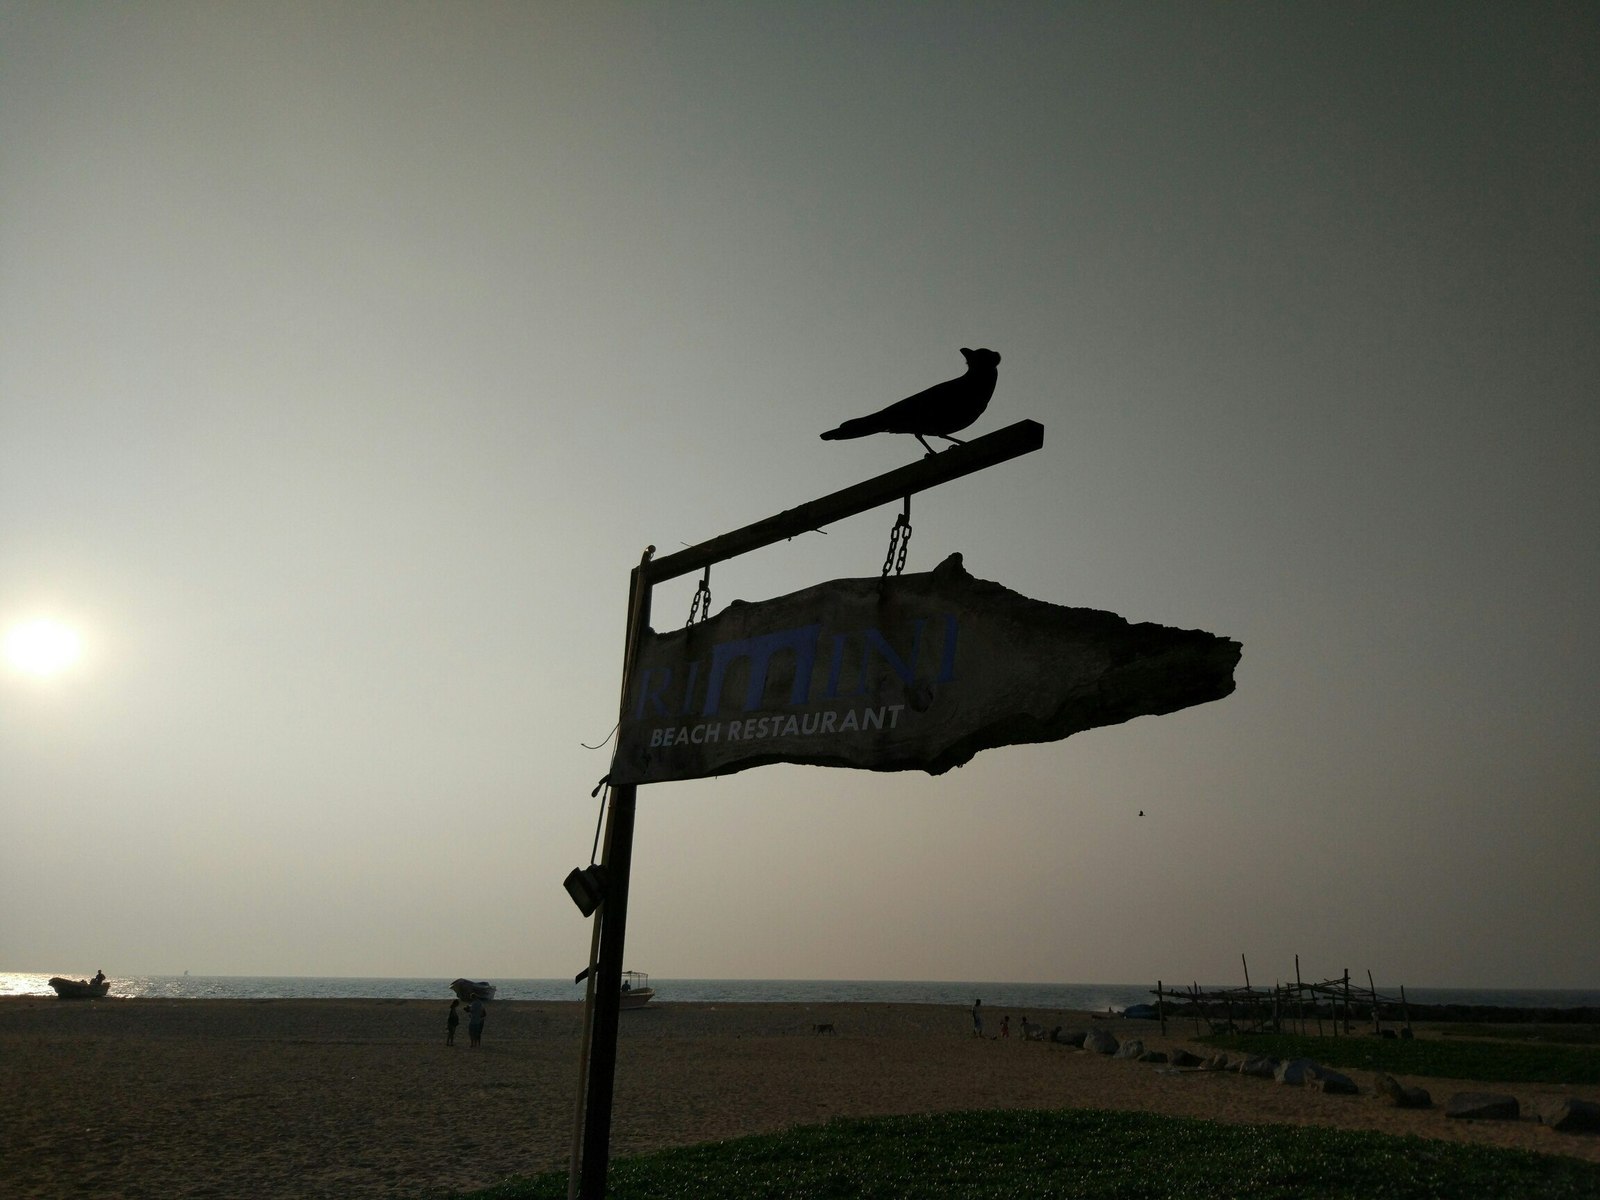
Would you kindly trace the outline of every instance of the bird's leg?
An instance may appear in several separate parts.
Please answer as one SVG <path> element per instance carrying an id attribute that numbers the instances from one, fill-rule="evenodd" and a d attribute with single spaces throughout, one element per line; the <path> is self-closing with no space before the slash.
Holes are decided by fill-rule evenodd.
<path id="1" fill-rule="evenodd" d="M 939 435 L 937 434 L 933 436 L 938 436 L 949 442 L 959 445 L 966 445 L 965 441 L 949 435 Z"/>
<path id="2" fill-rule="evenodd" d="M 914 433 L 913 435 L 922 445 L 926 451 L 926 456 L 934 456 L 936 452 L 927 442 L 920 433 Z"/>

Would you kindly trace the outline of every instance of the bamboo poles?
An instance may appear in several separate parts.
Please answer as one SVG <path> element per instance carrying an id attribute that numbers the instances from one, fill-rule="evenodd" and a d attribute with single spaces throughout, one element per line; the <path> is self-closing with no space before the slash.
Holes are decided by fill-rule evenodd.
<path id="1" fill-rule="evenodd" d="M 1196 981 L 1184 988 L 1170 989 L 1159 979 L 1153 993 L 1158 999 L 1158 1013 L 1165 1034 L 1168 1005 L 1179 1017 L 1186 1006 L 1198 1037 L 1203 1021 L 1214 1031 L 1282 1032 L 1282 1021 L 1292 1020 L 1300 1036 L 1307 1036 L 1307 1005 L 1316 1024 L 1318 1036 L 1352 1036 L 1356 1019 L 1371 1019 L 1373 1036 L 1395 1036 L 1383 1029 L 1383 1006 L 1401 1011 L 1406 1032 L 1400 1036 L 1410 1036 L 1410 1014 L 1404 987 L 1400 988 L 1398 998 L 1379 993 L 1372 970 L 1367 969 L 1368 987 L 1364 990 L 1352 982 L 1350 969 L 1316 983 L 1303 978 L 1297 954 L 1293 982 L 1274 981 L 1271 989 L 1256 989 L 1250 977 L 1247 956 L 1241 954 L 1244 987 L 1201 989 Z M 1324 1016 L 1328 1016 L 1330 1028 L 1324 1028 Z M 1363 1014 L 1357 1005 L 1368 1006 Z"/>

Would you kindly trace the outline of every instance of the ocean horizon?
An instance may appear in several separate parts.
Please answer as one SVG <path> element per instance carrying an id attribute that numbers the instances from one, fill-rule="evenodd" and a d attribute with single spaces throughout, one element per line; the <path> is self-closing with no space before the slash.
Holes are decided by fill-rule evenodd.
<path id="1" fill-rule="evenodd" d="M 1155 983 L 1032 983 L 1028 982 L 700 979 L 652 976 L 658 1002 L 729 1003 L 894 1003 L 968 1006 L 977 998 L 994 1009 L 1116 1011 L 1155 1000 Z M 386 977 L 126 975 L 108 975 L 112 997 L 179 999 L 370 999 L 449 1000 L 449 980 L 439 977 Z M 1405 986 L 1406 999 L 1418 1003 L 1558 1009 L 1600 1007 L 1600 989 L 1433 988 Z M 486 979 L 496 985 L 498 1000 L 554 1002 L 583 1000 L 586 988 L 567 979 Z M 0 973 L 0 997 L 53 996 L 48 973 Z M 1400 985 L 1378 984 L 1379 998 L 1398 997 Z M 1202 991 L 1239 988 L 1243 981 L 1200 985 Z M 1352 997 L 1362 998 L 1367 990 L 1351 976 Z"/>

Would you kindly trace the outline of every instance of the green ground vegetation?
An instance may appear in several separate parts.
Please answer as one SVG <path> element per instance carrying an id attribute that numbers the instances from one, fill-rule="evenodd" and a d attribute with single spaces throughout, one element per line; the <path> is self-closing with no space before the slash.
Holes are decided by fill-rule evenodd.
<path id="1" fill-rule="evenodd" d="M 1495 1039 L 1505 1041 L 1534 1042 L 1561 1045 L 1600 1045 L 1600 1025 L 1588 1023 L 1545 1023 L 1532 1022 L 1512 1024 L 1483 1024 L 1467 1023 L 1437 1026 L 1439 1036 L 1449 1038 Z"/>
<path id="2" fill-rule="evenodd" d="M 1274 1125 L 1245 1126 L 1127 1112 L 1069 1111 L 992 1111 L 835 1121 L 819 1125 L 613 1161 L 607 1194 L 615 1200 L 1118 1200 L 1220 1200 L 1247 1195 L 1254 1200 L 1313 1200 L 1336 1197 L 1436 1200 L 1440 1197 L 1536 1197 L 1553 1200 L 1600 1197 L 1600 1166 L 1570 1158 L 1369 1133 Z M 565 1200 L 568 1179 L 565 1171 L 517 1181 L 472 1194 L 470 1200 Z"/>
<path id="3" fill-rule="evenodd" d="M 1279 1059 L 1308 1058 L 1339 1070 L 1366 1069 L 1400 1075 L 1418 1075 L 1485 1082 L 1514 1082 L 1570 1084 L 1600 1084 L 1600 1049 L 1522 1041 L 1516 1042 L 1455 1038 L 1384 1039 L 1365 1034 L 1335 1037 L 1307 1037 L 1285 1034 L 1224 1034 L 1200 1038 L 1207 1045 L 1231 1052 L 1268 1055 Z"/>

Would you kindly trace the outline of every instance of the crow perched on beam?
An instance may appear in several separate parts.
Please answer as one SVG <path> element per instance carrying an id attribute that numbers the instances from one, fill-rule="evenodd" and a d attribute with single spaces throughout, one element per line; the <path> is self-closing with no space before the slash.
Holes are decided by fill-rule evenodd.
<path id="1" fill-rule="evenodd" d="M 935 453 L 923 435 L 937 436 L 956 444 L 964 444 L 951 435 L 976 421 L 986 409 L 997 383 L 997 367 L 1001 356 L 992 349 L 961 349 L 969 367 L 963 375 L 936 385 L 869 415 L 849 420 L 819 436 L 824 440 L 851 439 L 881 432 L 911 434 L 924 446 L 930 456 Z"/>

